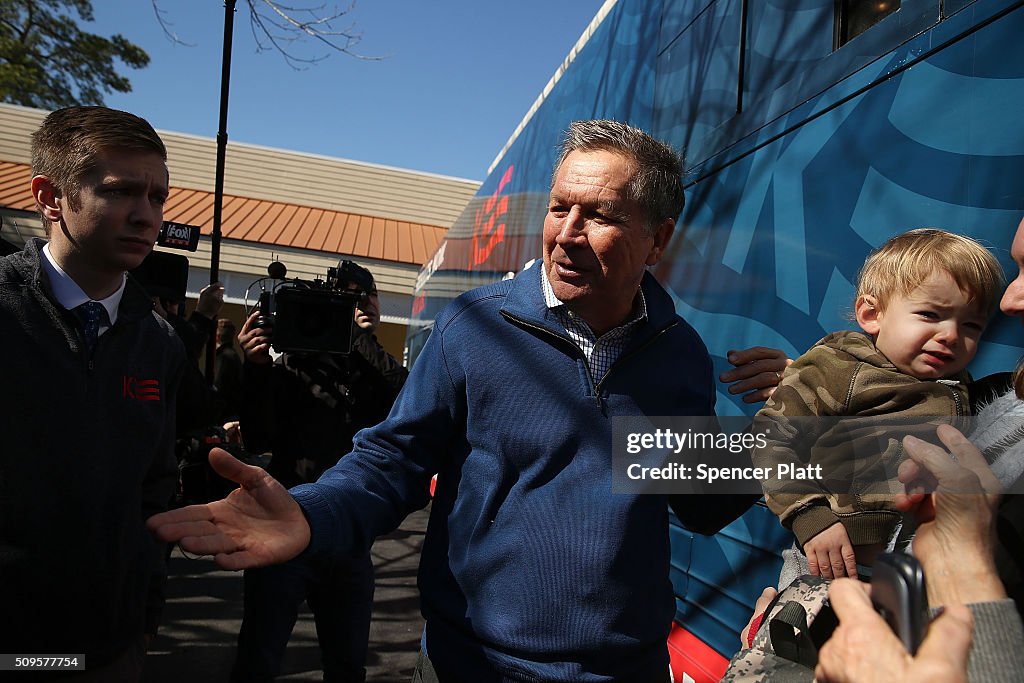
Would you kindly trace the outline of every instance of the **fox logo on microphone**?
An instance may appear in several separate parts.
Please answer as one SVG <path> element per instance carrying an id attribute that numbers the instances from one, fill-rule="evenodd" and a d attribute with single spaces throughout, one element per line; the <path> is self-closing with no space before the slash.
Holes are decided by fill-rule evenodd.
<path id="1" fill-rule="evenodd" d="M 193 251 L 197 249 L 200 236 L 200 227 L 168 221 L 164 221 L 157 239 L 157 244 L 164 247 Z"/>

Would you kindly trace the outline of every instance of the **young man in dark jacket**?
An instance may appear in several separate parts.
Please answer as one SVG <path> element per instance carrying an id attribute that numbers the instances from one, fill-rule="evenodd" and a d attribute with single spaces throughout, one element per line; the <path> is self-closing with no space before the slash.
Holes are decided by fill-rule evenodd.
<path id="1" fill-rule="evenodd" d="M 99 107 L 76 107 L 52 112 L 33 136 L 31 189 L 50 239 L 29 241 L 22 252 L 0 259 L 0 344 L 6 360 L 0 406 L 0 560 L 0 648 L 6 653 L 77 655 L 87 681 L 132 681 L 140 678 L 146 641 L 157 629 L 165 575 L 164 546 L 147 534 L 143 523 L 150 515 L 165 510 L 174 491 L 176 468 L 173 450 L 176 392 L 185 357 L 183 347 L 169 326 L 153 314 L 150 299 L 125 272 L 139 265 L 152 248 L 162 222 L 162 208 L 169 192 L 164 143 L 146 121 L 130 114 Z"/>

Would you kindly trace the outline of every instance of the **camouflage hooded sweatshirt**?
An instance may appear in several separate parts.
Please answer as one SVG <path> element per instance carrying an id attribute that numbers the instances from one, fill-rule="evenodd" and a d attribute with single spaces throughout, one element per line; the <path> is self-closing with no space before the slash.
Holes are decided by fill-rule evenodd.
<path id="1" fill-rule="evenodd" d="M 778 469 L 783 462 L 798 466 L 820 464 L 822 477 L 796 480 L 780 478 L 763 481 L 767 504 L 785 527 L 793 531 L 801 547 L 814 536 L 837 522 L 842 522 L 853 545 L 887 542 L 902 517 L 892 503 L 892 494 L 902 489 L 895 480 L 896 469 L 903 458 L 901 436 L 910 433 L 933 442 L 935 425 L 964 415 L 969 405 L 966 384 L 970 379 L 965 371 L 950 380 L 920 380 L 899 371 L 875 346 L 872 338 L 860 332 L 840 331 L 826 336 L 788 367 L 777 390 L 755 419 L 754 431 L 768 431 L 767 447 L 752 451 L 754 466 Z"/>

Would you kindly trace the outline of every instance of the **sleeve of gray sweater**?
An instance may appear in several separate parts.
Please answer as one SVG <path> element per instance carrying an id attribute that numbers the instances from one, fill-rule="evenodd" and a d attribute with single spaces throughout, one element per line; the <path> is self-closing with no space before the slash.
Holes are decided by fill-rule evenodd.
<path id="1" fill-rule="evenodd" d="M 1024 679 L 1024 627 L 1012 599 L 969 604 L 974 620 L 973 642 L 968 664 L 968 680 L 972 683 L 1015 683 Z"/>

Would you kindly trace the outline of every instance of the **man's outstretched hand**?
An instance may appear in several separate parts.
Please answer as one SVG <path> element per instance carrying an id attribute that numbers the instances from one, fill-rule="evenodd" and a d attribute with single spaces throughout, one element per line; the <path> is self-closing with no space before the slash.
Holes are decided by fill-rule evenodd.
<path id="1" fill-rule="evenodd" d="M 224 499 L 207 504 L 190 506 L 155 515 L 146 524 L 163 541 L 179 543 L 184 550 L 201 555 L 213 555 L 217 565 L 227 570 L 237 570 L 285 562 L 301 553 L 310 542 L 310 528 L 299 506 L 283 486 L 261 468 L 244 464 L 222 449 L 214 448 L 209 455 L 210 464 L 218 474 L 241 485 Z"/>

